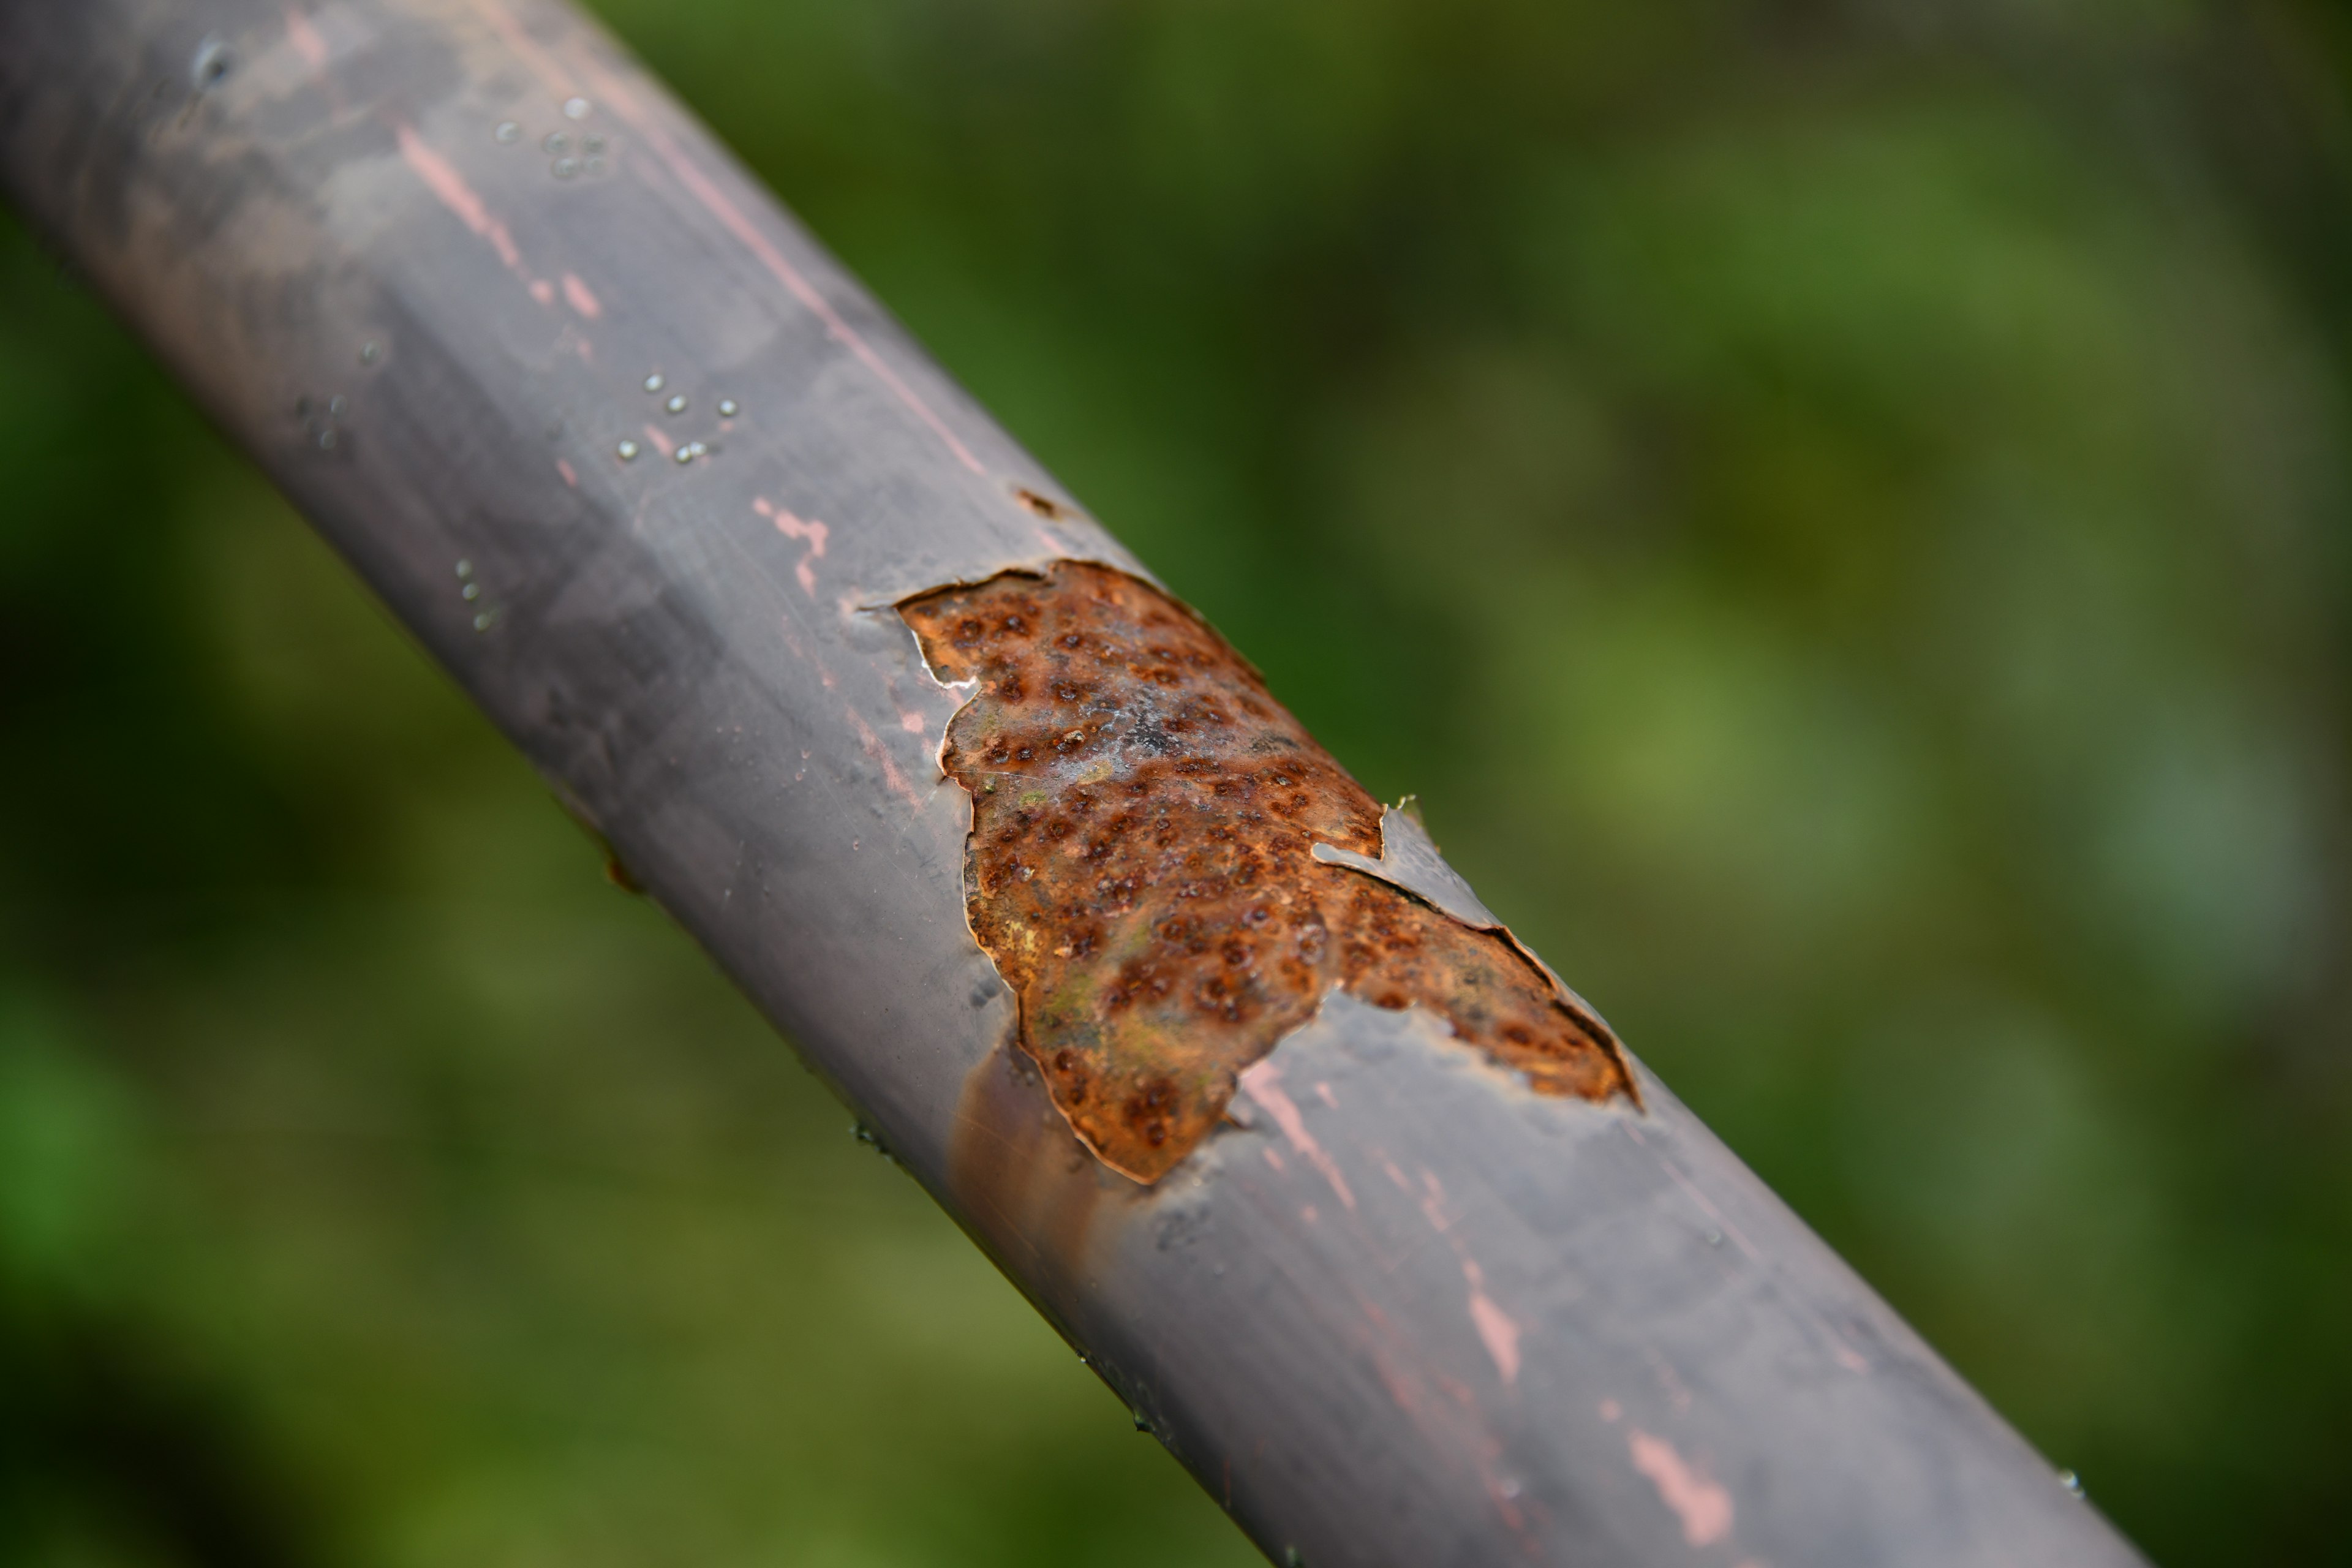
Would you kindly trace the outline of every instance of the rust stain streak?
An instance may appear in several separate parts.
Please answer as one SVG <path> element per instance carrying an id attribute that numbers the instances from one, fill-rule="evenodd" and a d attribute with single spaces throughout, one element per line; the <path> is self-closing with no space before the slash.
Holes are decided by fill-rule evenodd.
<path id="1" fill-rule="evenodd" d="M 1023 1255 L 1029 1273 L 1082 1270 L 1096 1211 L 1117 1179 L 1103 1173 L 1050 1104 L 1029 1061 L 1005 1047 L 993 1051 L 967 1076 L 956 1115 L 950 1152 L 950 1184 L 996 1250 Z"/>
<path id="2" fill-rule="evenodd" d="M 950 722 L 940 764 L 973 798 L 966 873 L 969 923 L 1020 1002 L 1020 1037 L 1069 1125 L 1109 1166 L 1143 1184 L 1157 1180 L 1211 1133 L 1234 1095 L 1239 1075 L 1310 1016 L 1334 986 L 1382 1007 L 1423 1006 L 1538 1093 L 1601 1100 L 1634 1091 L 1612 1041 L 1559 999 L 1548 974 L 1501 932 L 1474 929 L 1391 883 L 1314 858 L 1318 841 L 1373 858 L 1381 851 L 1381 806 L 1272 699 L 1256 672 L 1200 618 L 1152 586 L 1109 567 L 1065 560 L 1043 576 L 1011 574 L 915 597 L 899 605 L 940 681 L 978 683 Z"/>

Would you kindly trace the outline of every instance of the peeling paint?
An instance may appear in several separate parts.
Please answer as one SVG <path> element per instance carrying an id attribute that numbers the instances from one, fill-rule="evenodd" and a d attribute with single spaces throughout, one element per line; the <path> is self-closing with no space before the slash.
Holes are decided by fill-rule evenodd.
<path id="1" fill-rule="evenodd" d="M 1339 987 L 1383 1008 L 1422 1005 L 1538 1092 L 1597 1100 L 1633 1093 L 1632 1079 L 1607 1032 L 1563 1000 L 1550 975 L 1502 934 L 1477 929 L 1389 881 L 1315 857 L 1320 843 L 1377 863 L 1383 847 L 1380 807 L 1269 695 L 1257 673 L 1197 616 L 1151 585 L 1109 567 L 1065 560 L 1042 576 L 1013 573 L 914 597 L 899 605 L 938 679 L 978 684 L 950 723 L 940 764 L 974 802 L 965 880 L 971 929 L 1019 999 L 1022 1039 L 1070 1125 L 1113 1168 L 1147 1184 L 1165 1173 L 1214 1129 L 1245 1070 Z"/>

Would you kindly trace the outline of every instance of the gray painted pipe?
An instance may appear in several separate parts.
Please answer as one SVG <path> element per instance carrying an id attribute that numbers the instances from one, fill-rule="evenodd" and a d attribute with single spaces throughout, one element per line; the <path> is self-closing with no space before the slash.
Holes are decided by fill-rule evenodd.
<path id="1" fill-rule="evenodd" d="M 959 390 L 657 83 L 559 0 L 0 0 L 0 169 L 9 192 L 581 814 L 1272 1558 L 1321 1567 L 1523 1563 L 1789 1568 L 2136 1563 L 2132 1549 L 1652 1076 L 1633 1063 L 1643 1104 L 1544 1097 L 1464 1047 L 1424 1008 L 1386 1012 L 1338 992 L 1249 1073 L 1218 1131 L 1150 1187 L 1109 1171 L 1076 1140 L 1018 1046 L 1014 1001 L 965 919 L 968 795 L 940 770 L 942 737 L 962 695 L 934 679 L 894 603 L 928 589 L 1076 558 L 1149 575 Z"/>

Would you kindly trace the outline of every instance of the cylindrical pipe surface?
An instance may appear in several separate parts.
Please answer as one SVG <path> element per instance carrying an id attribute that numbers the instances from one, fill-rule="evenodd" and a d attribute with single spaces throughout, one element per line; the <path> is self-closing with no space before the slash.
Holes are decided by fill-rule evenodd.
<path id="1" fill-rule="evenodd" d="M 0 173 L 10 193 L 586 819 L 1275 1560 L 1331 1564 L 2084 1565 L 2139 1561 L 2087 1505 L 1637 1062 L 1587 1054 L 1580 1093 L 1543 1092 L 1547 1058 L 1472 1045 L 1496 989 L 1535 973 L 1433 859 L 1396 817 L 1318 845 L 1255 810 L 1283 888 L 1407 886 L 1406 912 L 1485 965 L 1436 1005 L 1389 906 L 1358 902 L 1365 956 L 1293 964 L 1319 1005 L 1232 1059 L 1199 1058 L 1190 1024 L 1119 1024 L 1155 973 L 1134 954 L 1090 970 L 1083 910 L 1012 901 L 1030 863 L 975 852 L 973 793 L 949 768 L 994 742 L 950 724 L 988 679 L 950 685 L 899 606 L 1013 571 L 1074 582 L 1070 562 L 1149 575 L 932 364 L 657 84 L 561 0 L 0 0 Z M 1081 810 L 1118 780 L 1213 794 L 1182 725 L 1244 721 L 1204 697 L 1054 741 L 1129 762 L 1055 775 Z M 1087 1054 L 1158 1053 L 1200 1136 L 1150 1091 L 1089 1122 Z M 1273 980 L 1188 980 L 1241 1029 Z M 1067 1012 L 1049 986 L 1047 952 L 1085 972 L 1088 1013 Z M 1158 597 L 1139 584 L 1132 667 L 1148 676 Z M 1035 963 L 982 950 L 975 930 L 1027 932 Z M 1561 994 L 1562 1038 L 1601 1026 Z M 1182 919 L 1157 917 L 1132 942 L 1179 940 Z M 1132 911 L 1108 875 L 1088 910 Z"/>

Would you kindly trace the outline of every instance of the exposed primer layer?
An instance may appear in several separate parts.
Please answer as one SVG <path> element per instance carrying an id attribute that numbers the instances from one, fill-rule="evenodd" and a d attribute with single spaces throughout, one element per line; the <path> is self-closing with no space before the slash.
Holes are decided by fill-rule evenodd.
<path id="1" fill-rule="evenodd" d="M 1547 975 L 1499 933 L 1474 929 L 1386 881 L 1314 858 L 1318 841 L 1373 861 L 1381 854 L 1381 808 L 1270 696 L 1256 673 L 1214 632 L 1155 588 L 1109 568 L 1065 561 L 1045 577 L 1010 574 L 909 600 L 900 607 L 941 680 L 978 684 L 950 724 L 941 764 L 974 798 L 966 883 L 971 929 L 1019 998 L 1022 1038 L 1074 1129 L 1109 1164 L 1141 1182 L 1155 1181 L 1211 1131 L 1234 1093 L 1236 1075 L 1310 1017 L 1333 985 L 1385 1008 L 1421 1005 L 1541 1092 L 1601 1100 L 1633 1088 L 1606 1033 L 1566 1006 Z"/>

